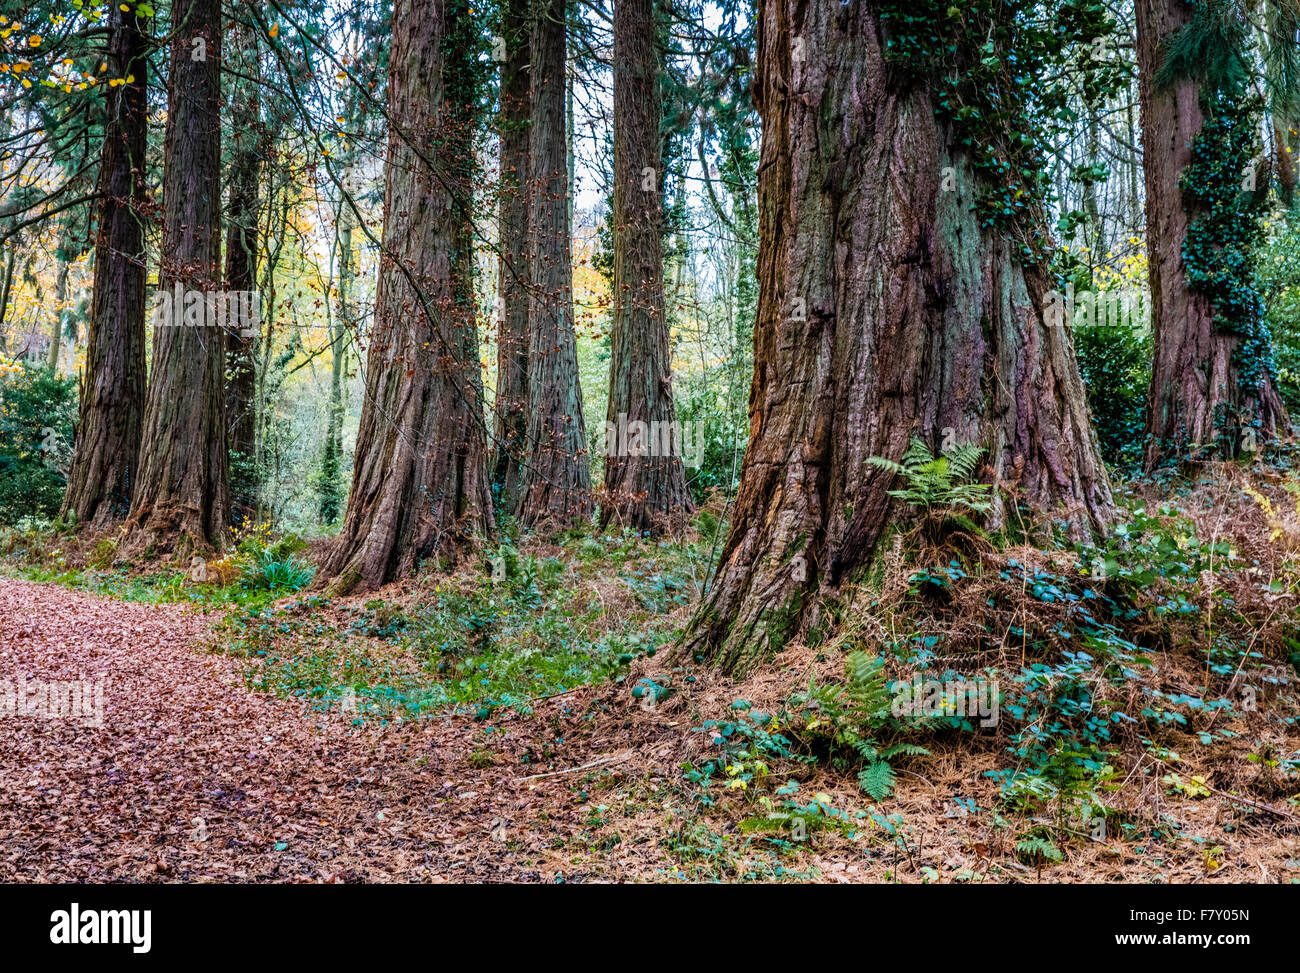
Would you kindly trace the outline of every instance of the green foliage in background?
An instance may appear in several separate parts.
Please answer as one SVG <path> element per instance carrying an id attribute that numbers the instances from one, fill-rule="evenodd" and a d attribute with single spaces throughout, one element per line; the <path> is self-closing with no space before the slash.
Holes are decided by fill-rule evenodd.
<path id="1" fill-rule="evenodd" d="M 1140 467 L 1152 354 L 1151 332 L 1123 326 L 1101 326 L 1077 329 L 1074 334 L 1080 372 L 1104 461 L 1124 473 L 1134 473 Z"/>
<path id="2" fill-rule="evenodd" d="M 1286 220 L 1279 214 L 1270 221 L 1268 227 L 1269 242 L 1262 251 L 1257 262 L 1258 287 L 1265 306 L 1265 324 L 1273 338 L 1279 392 L 1293 416 L 1300 408 L 1300 206 Z"/>
<path id="3" fill-rule="evenodd" d="M 20 371 L 0 377 L 0 524 L 12 525 L 25 518 L 47 520 L 56 516 L 61 505 L 66 484 L 66 467 L 71 454 L 73 424 L 76 416 L 76 388 L 74 380 L 59 378 L 45 367 L 30 367 L 23 364 Z"/>

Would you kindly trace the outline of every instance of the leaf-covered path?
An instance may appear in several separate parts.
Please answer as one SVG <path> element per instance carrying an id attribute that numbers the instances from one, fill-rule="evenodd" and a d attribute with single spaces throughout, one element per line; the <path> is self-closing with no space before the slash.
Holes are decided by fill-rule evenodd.
<path id="1" fill-rule="evenodd" d="M 311 881 L 570 880 L 583 877 L 564 850 L 567 837 L 581 833 L 580 810 L 556 780 L 520 781 L 518 765 L 470 769 L 463 759 L 472 749 L 473 724 L 449 716 L 400 726 L 354 726 L 339 714 L 325 715 L 298 702 L 247 692 L 231 659 L 195 651 L 195 641 L 208 628 L 204 616 L 174 605 L 157 607 L 103 599 L 52 586 L 0 578 L 0 681 L 104 683 L 103 720 L 98 727 L 77 719 L 27 715 L 0 716 L 0 881 Z M 646 845 L 605 864 L 604 879 L 627 877 L 648 866 Z"/>

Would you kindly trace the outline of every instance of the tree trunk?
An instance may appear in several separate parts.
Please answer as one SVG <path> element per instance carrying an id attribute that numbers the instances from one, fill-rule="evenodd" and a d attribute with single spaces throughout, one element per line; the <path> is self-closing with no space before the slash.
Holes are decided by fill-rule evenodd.
<path id="1" fill-rule="evenodd" d="M 214 299 L 204 307 L 204 298 L 221 290 L 220 96 L 221 24 L 219 0 L 175 0 L 172 10 L 173 23 L 163 183 L 163 225 L 159 296 L 153 327 L 153 359 L 143 423 L 138 477 L 129 520 L 133 535 L 152 541 L 164 552 L 185 545 L 221 548 L 229 503 L 224 392 L 225 334 L 217 319 Z M 170 298 L 170 319 L 159 313 Z"/>
<path id="2" fill-rule="evenodd" d="M 528 284 L 529 262 L 528 231 L 528 156 L 530 109 L 530 29 L 529 0 L 504 0 L 502 19 L 502 36 L 506 56 L 501 68 L 500 121 L 499 233 L 497 383 L 494 407 L 496 444 L 492 478 L 504 510 L 513 510 L 519 501 L 527 427 L 528 389 Z"/>
<path id="3" fill-rule="evenodd" d="M 9 306 L 16 266 L 17 254 L 22 241 L 20 236 L 8 238 L 4 245 L 7 252 L 5 256 L 3 273 L 0 282 L 0 328 L 5 323 Z M 4 337 L 3 331 L 0 331 L 0 338 Z"/>
<path id="4" fill-rule="evenodd" d="M 323 525 L 333 525 L 341 512 L 339 479 L 342 453 L 342 426 L 344 414 L 343 381 L 346 367 L 347 347 L 353 320 L 351 301 L 353 230 L 354 215 L 345 199 L 340 202 L 338 222 L 339 250 L 338 312 L 337 321 L 331 328 L 331 376 L 326 437 L 320 474 L 320 493 L 319 517 Z"/>
<path id="5" fill-rule="evenodd" d="M 47 366 L 52 374 L 57 374 L 58 363 L 64 320 L 64 306 L 67 298 L 68 282 L 70 267 L 69 261 L 65 259 L 60 259 L 56 278 L 54 310 L 55 319 L 52 331 L 50 344 L 47 355 Z"/>
<path id="6" fill-rule="evenodd" d="M 226 289 L 236 292 L 255 293 L 258 248 L 259 186 L 264 141 L 261 135 L 260 100 L 261 76 L 257 34 L 253 29 L 240 27 L 235 34 L 236 46 L 241 56 L 236 67 L 249 78 L 232 79 L 231 122 L 234 143 L 229 175 L 229 221 L 227 229 L 225 263 Z M 226 334 L 226 365 L 229 376 L 225 399 L 231 479 L 231 523 L 239 524 L 255 514 L 259 479 L 254 459 L 256 447 L 255 366 L 255 345 L 257 337 L 250 328 L 231 328 Z"/>
<path id="7" fill-rule="evenodd" d="M 1295 198 L 1296 170 L 1296 152 L 1300 142 L 1297 138 L 1297 130 L 1300 126 L 1300 119 L 1286 120 L 1275 116 L 1273 123 L 1273 134 L 1275 150 L 1275 170 L 1277 178 L 1279 196 L 1287 207 L 1291 206 Z"/>
<path id="8" fill-rule="evenodd" d="M 270 401 L 273 392 L 268 392 L 268 381 L 271 377 L 271 354 L 276 340 L 277 274 L 285 256 L 294 198 L 291 175 L 285 170 L 271 167 L 272 178 L 268 179 L 267 218 L 264 235 L 265 267 L 261 278 L 260 305 L 265 311 L 261 326 L 261 341 L 255 351 L 255 387 L 254 392 L 255 442 L 254 467 L 258 470 L 268 470 L 268 437 L 274 430 L 274 423 L 268 420 L 267 410 L 256 408 L 256 404 Z M 259 523 L 271 516 L 264 491 L 259 490 L 256 518 Z M 262 483 L 269 479 L 263 474 Z"/>
<path id="9" fill-rule="evenodd" d="M 588 519 L 591 513 L 590 475 L 581 390 L 579 386 L 573 318 L 566 109 L 566 0 L 535 0 L 530 59 L 532 99 L 529 139 L 529 235 L 530 263 L 527 458 L 522 480 L 518 517 L 525 526 L 563 526 Z"/>
<path id="10" fill-rule="evenodd" d="M 1105 252 L 1104 227 L 1100 211 L 1097 183 L 1089 179 L 1083 185 L 1083 206 L 1088 218 L 1088 231 L 1087 238 L 1090 243 L 1089 266 L 1090 273 L 1095 274 L 1098 268 L 1102 265 Z M 1104 106 L 1089 102 L 1085 107 L 1087 117 L 1086 162 L 1089 167 L 1097 167 L 1101 155 L 1099 113 Z"/>
<path id="11" fill-rule="evenodd" d="M 748 445 L 731 529 L 713 585 L 683 647 L 740 676 L 781 648 L 792 635 L 817 623 L 819 602 L 856 581 L 892 522 L 906 514 L 888 494 L 895 477 L 867 462 L 873 455 L 899 460 L 913 435 L 935 450 L 958 443 L 982 444 L 991 475 L 1005 494 L 989 518 L 997 528 L 1025 507 L 1064 522 L 1073 536 L 1084 538 L 1113 515 L 1111 492 L 1092 432 L 1069 333 L 1043 320 L 1048 279 L 1042 267 L 1018 265 L 1013 244 L 998 230 L 983 230 L 971 204 L 974 175 L 961 147 L 937 117 L 929 85 L 886 78 L 878 9 L 868 3 L 825 5 L 786 0 L 759 0 L 757 103 L 764 122 L 760 172 L 759 291 Z M 942 188 L 944 167 L 955 170 L 955 190 Z"/>
<path id="12" fill-rule="evenodd" d="M 670 337 L 665 312 L 662 243 L 662 201 L 659 177 L 661 100 L 653 0 L 619 0 L 614 9 L 614 55 L 613 318 L 601 521 L 605 526 L 614 521 L 657 534 L 692 508 L 683 473 L 682 435 L 675 425 Z"/>
<path id="13" fill-rule="evenodd" d="M 98 190 L 100 194 L 90 318 L 73 457 L 61 516 L 102 525 L 124 519 L 131 504 L 141 435 L 146 376 L 145 353 L 145 225 L 148 196 L 145 182 L 147 133 L 147 41 L 135 10 L 109 9 L 109 60 L 113 77 L 134 79 L 107 89 L 106 100 L 107 121 L 102 149 Z"/>
<path id="14" fill-rule="evenodd" d="M 370 589 L 410 574 L 423 559 L 446 553 L 493 527 L 474 309 L 471 207 L 474 172 L 472 93 L 461 75 L 473 69 L 448 40 L 464 8 L 447 0 L 398 0 L 394 13 L 389 75 L 389 112 L 406 134 L 390 131 L 385 173 L 385 225 L 373 331 L 367 362 L 366 393 L 360 425 L 350 497 L 341 534 L 324 567 L 323 576 L 336 578 L 332 590 Z"/>
<path id="15" fill-rule="evenodd" d="M 1139 185 L 1139 181 L 1142 168 L 1141 156 L 1137 148 L 1139 141 L 1134 105 L 1130 93 L 1126 113 L 1126 120 L 1129 145 L 1133 147 L 1129 152 L 1126 162 L 1128 180 L 1127 209 L 1128 216 L 1125 237 L 1137 235 L 1142 226 L 1142 201 Z"/>
<path id="16" fill-rule="evenodd" d="M 0 271 L 0 354 L 8 354 L 7 330 L 4 326 L 7 316 L 12 287 L 17 252 L 22 246 L 21 235 L 9 236 L 17 219 L 16 215 L 0 221 L 0 252 L 4 269 Z M 15 113 L 11 111 L 1 111 L 0 116 L 0 142 L 7 145 L 9 141 Z M 7 191 L 0 195 L 0 214 L 9 212 L 13 186 L 6 186 Z"/>
<path id="17" fill-rule="evenodd" d="M 1145 464 L 1149 472 L 1166 461 L 1215 453 L 1236 454 L 1243 428 L 1252 428 L 1259 439 L 1271 437 L 1287 424 L 1285 409 L 1265 368 L 1255 388 L 1245 388 L 1235 355 L 1241 338 L 1216 327 L 1211 299 L 1188 286 L 1184 248 L 1193 214 L 1186 210 L 1178 177 L 1192 160 L 1191 145 L 1204 123 L 1198 82 L 1186 77 L 1161 86 L 1154 80 L 1164 61 L 1166 40 L 1191 19 L 1192 9 L 1182 0 L 1136 0 L 1137 46 L 1146 203 L 1147 243 L 1154 353 L 1146 423 Z"/>

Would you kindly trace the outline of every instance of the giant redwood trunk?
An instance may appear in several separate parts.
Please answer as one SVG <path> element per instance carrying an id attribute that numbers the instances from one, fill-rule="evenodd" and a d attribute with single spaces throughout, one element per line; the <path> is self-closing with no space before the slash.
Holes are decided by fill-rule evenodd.
<path id="1" fill-rule="evenodd" d="M 627 523 L 642 531 L 659 532 L 681 518 L 691 507 L 683 470 L 682 437 L 675 425 L 670 338 L 665 310 L 662 245 L 662 198 L 659 180 L 661 100 L 653 0 L 620 0 L 614 8 L 614 55 L 613 318 L 601 522 Z"/>
<path id="2" fill-rule="evenodd" d="M 173 24 L 163 182 L 163 223 L 159 279 L 159 301 L 172 300 L 170 319 L 156 313 L 153 328 L 153 358 L 143 422 L 138 475 L 128 523 L 133 535 L 152 541 L 164 552 L 179 544 L 219 548 L 228 519 L 228 473 L 224 398 L 225 334 L 215 314 L 183 300 L 185 313 L 176 304 L 174 294 L 215 294 L 221 290 L 220 95 L 221 25 L 219 0 L 176 0 L 172 7 Z"/>
<path id="3" fill-rule="evenodd" d="M 534 0 L 529 71 L 532 93 L 528 151 L 529 209 L 529 354 L 527 378 L 528 408 L 526 431 L 526 456 L 517 515 L 525 526 L 562 526 L 589 518 L 592 505 L 588 456 L 581 390 L 579 386 L 573 316 L 566 102 L 566 0 Z"/>
<path id="4" fill-rule="evenodd" d="M 1250 389 L 1242 380 L 1235 354 L 1241 337 L 1216 327 L 1213 304 L 1204 294 L 1188 287 L 1184 248 L 1193 214 L 1188 212 L 1178 178 L 1192 159 L 1191 144 L 1204 125 L 1199 83 L 1189 77 L 1158 85 L 1156 76 L 1164 62 L 1167 39 L 1192 19 L 1192 8 L 1183 0 L 1136 0 L 1136 18 L 1147 229 L 1147 245 L 1153 333 L 1153 365 L 1147 409 L 1145 463 L 1149 471 L 1167 460 L 1236 451 L 1243 427 L 1255 428 L 1258 438 L 1270 438 L 1286 425 L 1285 409 L 1266 369 Z"/>
<path id="5" fill-rule="evenodd" d="M 115 6 L 109 8 L 109 69 L 113 78 L 132 78 L 128 83 L 107 87 L 105 130 L 98 187 L 99 196 L 91 312 L 74 450 L 61 517 L 74 514 L 79 522 L 105 524 L 126 518 L 135 484 L 145 393 L 145 258 L 147 105 L 147 42 L 138 13 Z"/>
<path id="6" fill-rule="evenodd" d="M 513 510 L 519 499 L 527 425 L 528 393 L 528 285 L 529 263 L 528 230 L 528 148 L 531 107 L 529 63 L 531 30 L 528 0 L 503 0 L 502 37 L 505 58 L 501 68 L 499 128 L 499 240 L 497 362 L 497 382 L 494 403 L 494 454 L 492 478 L 505 510 Z"/>
<path id="7" fill-rule="evenodd" d="M 383 249 L 366 373 L 366 392 L 356 448 L 352 485 L 343 528 L 323 570 L 336 591 L 373 588 L 410 574 L 424 558 L 455 555 L 457 547 L 493 527 L 474 310 L 471 212 L 473 168 L 471 105 L 455 100 L 467 87 L 455 72 L 466 70 L 448 39 L 465 7 L 450 0 L 397 0 L 389 72 L 389 114 L 402 129 L 390 132 L 385 169 Z"/>
<path id="8" fill-rule="evenodd" d="M 759 295 L 750 404 L 750 435 L 732 525 L 712 587 L 683 644 L 734 674 L 747 672 L 816 619 L 816 603 L 853 581 L 872 560 L 890 523 L 907 515 L 887 493 L 895 477 L 866 461 L 875 455 L 898 460 L 914 435 L 937 451 L 947 443 L 977 443 L 987 448 L 988 472 L 1006 498 L 992 514 L 994 527 L 1017 515 L 1012 506 L 1064 522 L 1075 536 L 1086 537 L 1113 514 L 1112 495 L 1090 426 L 1071 341 L 1065 329 L 1045 323 L 1046 276 L 1041 267 L 1019 265 L 1000 231 L 983 230 L 971 209 L 973 173 L 957 142 L 936 118 L 930 86 L 886 76 L 878 11 L 871 3 L 805 4 L 795 0 L 760 0 L 757 11 L 758 58 L 757 105 L 764 121 L 760 173 Z M 945 167 L 954 169 L 956 190 L 943 191 Z"/>
<path id="9" fill-rule="evenodd" d="M 244 77 L 233 78 L 230 102 L 233 149 L 229 169 L 229 201 L 225 255 L 225 279 L 227 291 L 256 292 L 261 158 L 265 147 L 261 132 L 260 105 L 261 74 L 256 31 L 241 25 L 233 37 L 241 54 L 236 66 Z M 253 328 L 230 327 L 226 336 L 226 356 L 229 379 L 226 389 L 226 415 L 231 473 L 231 516 L 236 524 L 253 517 L 257 504 L 258 480 L 256 465 L 255 349 L 257 337 Z"/>

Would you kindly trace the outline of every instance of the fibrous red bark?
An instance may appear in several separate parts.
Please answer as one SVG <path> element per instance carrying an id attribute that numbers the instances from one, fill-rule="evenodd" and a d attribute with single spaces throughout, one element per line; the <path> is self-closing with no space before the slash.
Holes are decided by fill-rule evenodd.
<path id="1" fill-rule="evenodd" d="M 1069 333 L 1046 320 L 1048 278 L 1043 267 L 1018 264 L 1014 245 L 998 231 L 982 228 L 971 207 L 972 174 L 968 159 L 936 114 L 931 89 L 923 83 L 892 81 L 884 63 L 879 13 L 872 3 L 805 4 L 796 0 L 759 0 L 757 105 L 763 118 L 760 194 L 759 292 L 750 409 L 750 434 L 732 526 L 712 587 L 683 644 L 686 651 L 702 653 L 727 671 L 743 674 L 813 622 L 819 596 L 832 597 L 870 564 L 887 529 L 904 512 L 888 494 L 894 476 L 866 461 L 875 455 L 898 461 L 914 435 L 936 451 L 958 442 L 984 445 L 988 472 L 1005 496 L 990 517 L 995 527 L 1020 513 L 1057 519 L 1081 539 L 1112 517 L 1113 505 L 1108 479 L 1095 445 Z M 945 168 L 954 179 L 946 192 Z"/>
<path id="2" fill-rule="evenodd" d="M 191 316 L 172 304 L 170 322 L 153 324 L 153 357 L 143 421 L 137 480 L 128 522 L 133 534 L 169 551 L 179 543 L 220 548 L 227 523 L 229 496 L 225 414 L 225 332 L 210 309 Z M 173 22 L 163 184 L 163 227 L 158 299 L 166 301 L 178 292 L 214 298 L 221 290 L 220 97 L 221 9 L 219 0 L 176 0 L 172 8 Z"/>
<path id="3" fill-rule="evenodd" d="M 78 521 L 102 525 L 125 518 L 130 507 L 140 441 L 145 387 L 145 298 L 144 227 L 147 193 L 145 184 L 147 131 L 147 42 L 138 13 L 114 7 L 108 11 L 110 69 L 113 77 L 131 80 L 108 88 L 105 100 L 106 122 L 98 189 L 100 197 L 95 248 L 92 302 L 74 452 L 61 517 L 74 513 Z"/>
<path id="4" fill-rule="evenodd" d="M 638 530 L 658 533 L 680 520 L 692 507 L 685 481 L 680 430 L 675 427 L 670 338 L 664 299 L 659 133 L 661 100 L 653 0 L 620 0 L 614 11 L 614 62 L 613 311 L 601 521 L 629 524 Z M 630 426 L 636 430 L 668 429 L 668 434 L 630 437 L 622 433 Z"/>
<path id="5" fill-rule="evenodd" d="M 351 489 L 342 531 L 321 572 L 334 579 L 333 590 L 370 589 L 411 573 L 423 559 L 445 554 L 453 558 L 459 547 L 493 527 L 474 308 L 471 210 L 473 167 L 472 130 L 465 117 L 469 107 L 454 100 L 466 88 L 449 75 L 447 43 L 454 6 L 445 0 L 399 0 L 394 11 L 389 77 L 389 117 L 397 121 L 389 137 L 385 174 L 383 250 L 366 371 L 366 391 L 358 436 Z"/>
<path id="6" fill-rule="evenodd" d="M 530 56 L 531 116 L 529 131 L 529 354 L 527 378 L 528 404 L 525 465 L 522 474 L 517 515 L 525 526 L 563 526 L 588 519 L 593 507 L 581 389 L 579 385 L 573 315 L 566 92 L 566 0 L 534 0 Z"/>

